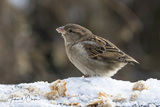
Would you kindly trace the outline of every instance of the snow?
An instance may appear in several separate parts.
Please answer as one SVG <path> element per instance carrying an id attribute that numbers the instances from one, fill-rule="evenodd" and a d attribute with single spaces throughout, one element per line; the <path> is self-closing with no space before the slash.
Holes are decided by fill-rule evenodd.
<path id="1" fill-rule="evenodd" d="M 149 79 L 145 81 L 140 81 L 132 83 L 133 82 L 117 80 L 111 78 L 105 77 L 92 77 L 88 78 L 80 77 L 73 77 L 71 78 L 64 79 L 62 80 L 58 80 L 51 83 L 40 81 L 42 82 L 28 83 L 24 83 L 13 85 L 9 85 L 1 84 L 0 87 L 0 107 L 11 107 L 9 106 L 18 107 L 52 107 L 73 106 L 73 105 L 77 106 L 96 105 L 103 105 L 101 106 L 107 105 L 111 107 L 118 106 L 151 106 L 160 105 L 160 80 L 154 79 Z M 59 97 L 54 97 L 53 89 L 55 93 L 57 91 L 56 96 L 58 96 Z M 47 96 L 50 95 L 49 97 Z"/>

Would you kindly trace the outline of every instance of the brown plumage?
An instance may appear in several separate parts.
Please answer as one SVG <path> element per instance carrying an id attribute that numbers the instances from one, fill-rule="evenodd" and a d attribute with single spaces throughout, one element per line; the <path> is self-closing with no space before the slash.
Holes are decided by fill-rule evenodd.
<path id="1" fill-rule="evenodd" d="M 112 76 L 120 69 L 127 64 L 127 63 L 132 64 L 138 63 L 135 59 L 126 54 L 109 41 L 101 37 L 95 35 L 89 30 L 79 25 L 75 24 L 67 24 L 66 26 L 60 27 L 56 29 L 59 33 L 61 33 L 64 39 L 65 43 L 66 51 L 68 56 L 70 60 L 84 75 L 91 76 L 108 76 L 108 77 Z"/>

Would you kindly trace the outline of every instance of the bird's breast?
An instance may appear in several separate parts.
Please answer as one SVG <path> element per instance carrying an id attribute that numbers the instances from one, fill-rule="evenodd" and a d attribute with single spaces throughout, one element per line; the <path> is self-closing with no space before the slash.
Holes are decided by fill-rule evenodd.
<path id="1" fill-rule="evenodd" d="M 77 43 L 79 44 L 76 44 L 72 46 L 68 46 L 66 49 L 67 55 L 70 61 L 84 74 L 88 74 L 88 72 L 91 72 L 90 66 L 89 61 L 90 63 L 90 58 L 89 60 L 88 55 L 83 45 L 84 44 Z"/>
<path id="2" fill-rule="evenodd" d="M 83 61 L 88 59 L 88 55 L 83 45 L 84 44 L 77 43 L 79 44 L 76 44 L 72 46 L 68 46 L 66 49 L 66 50 L 68 57 L 73 64 L 76 60 L 76 62 L 79 61 Z"/>

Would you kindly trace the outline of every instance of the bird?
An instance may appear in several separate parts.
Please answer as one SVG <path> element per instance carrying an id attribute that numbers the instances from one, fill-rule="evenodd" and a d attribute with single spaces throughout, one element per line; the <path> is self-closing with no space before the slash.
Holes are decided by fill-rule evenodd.
<path id="1" fill-rule="evenodd" d="M 110 77 L 117 73 L 117 71 L 121 69 L 123 67 L 128 64 L 133 64 L 131 65 L 138 64 L 140 63 L 130 56 L 126 54 L 122 51 L 116 46 L 111 42 L 108 40 L 94 34 L 89 30 L 86 28 L 82 26 L 77 24 L 69 23 L 56 29 L 58 33 L 62 33 L 61 34 L 64 39 L 64 41 L 66 52 L 66 53 L 69 59 L 75 66 L 77 68 L 83 73 L 85 77 Z"/>

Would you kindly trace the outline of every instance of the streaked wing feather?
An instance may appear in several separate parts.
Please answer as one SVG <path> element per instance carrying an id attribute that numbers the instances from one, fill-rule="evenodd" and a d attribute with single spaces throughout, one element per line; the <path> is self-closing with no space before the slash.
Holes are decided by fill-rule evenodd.
<path id="1" fill-rule="evenodd" d="M 116 61 L 130 63 L 138 63 L 138 62 L 128 55 L 127 55 L 118 48 L 112 43 L 111 42 L 100 37 L 94 36 L 90 37 L 92 38 L 88 38 L 88 41 L 91 41 L 87 43 L 88 42 L 85 42 L 84 47 L 85 47 L 88 54 L 90 58 L 97 60 L 105 61 L 106 60 L 111 62 Z M 96 43 L 91 43 L 91 42 L 95 42 Z"/>

